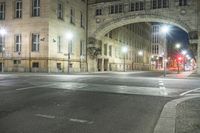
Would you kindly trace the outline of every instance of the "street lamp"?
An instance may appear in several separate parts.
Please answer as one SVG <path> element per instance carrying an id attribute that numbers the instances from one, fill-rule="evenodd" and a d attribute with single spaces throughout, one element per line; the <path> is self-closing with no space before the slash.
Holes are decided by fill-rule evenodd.
<path id="1" fill-rule="evenodd" d="M 176 49 L 180 49 L 181 45 L 180 43 L 177 43 L 175 46 Z"/>
<path id="2" fill-rule="evenodd" d="M 72 32 L 68 32 L 66 35 L 66 38 L 68 43 L 68 54 L 67 52 L 68 60 L 68 67 L 67 72 L 69 75 L 70 69 L 70 61 L 71 51 L 71 47 L 73 46 L 69 47 L 69 45 L 73 45 L 71 44 L 70 44 L 73 38 L 73 36 Z"/>
<path id="3" fill-rule="evenodd" d="M 84 58 L 84 55 L 81 55 L 80 58 L 80 73 L 82 69 L 82 62 Z"/>
<path id="4" fill-rule="evenodd" d="M 171 32 L 170 31 L 170 27 L 167 25 L 163 25 L 160 30 L 161 33 L 163 33 L 165 38 L 164 39 L 164 52 L 163 56 L 164 66 L 164 77 L 166 77 L 166 63 L 168 63 L 164 60 L 166 60 L 166 55 L 167 57 L 166 52 L 166 39 L 167 33 Z"/>
<path id="5" fill-rule="evenodd" d="M 7 33 L 6 29 L 2 28 L 0 28 L 0 30 L 1 40 L 2 38 L 1 42 L 0 46 L 1 45 L 2 59 L 2 65 L 1 63 L 2 67 L 1 65 L 2 69 L 2 74 L 4 71 L 4 59 L 5 45 L 5 38 L 4 37 Z"/>
<path id="6" fill-rule="evenodd" d="M 122 51 L 124 54 L 124 73 L 126 71 L 125 68 L 125 63 L 126 53 L 128 52 L 128 48 L 125 46 L 122 47 Z"/>
<path id="7" fill-rule="evenodd" d="M 139 50 L 138 53 L 139 56 L 142 57 L 143 55 L 143 51 L 141 50 Z M 144 62 L 143 57 L 142 60 L 143 65 L 142 70 L 144 69 Z M 140 57 L 140 61 L 141 59 Z"/>

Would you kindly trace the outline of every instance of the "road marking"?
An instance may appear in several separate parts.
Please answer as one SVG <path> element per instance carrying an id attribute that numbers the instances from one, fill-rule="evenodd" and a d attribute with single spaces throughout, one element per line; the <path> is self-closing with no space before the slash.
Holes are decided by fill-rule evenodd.
<path id="1" fill-rule="evenodd" d="M 198 90 L 200 90 L 200 88 L 195 88 L 197 89 L 190 90 L 180 94 L 180 96 L 183 96 L 189 93 L 194 92 Z"/>
<path id="2" fill-rule="evenodd" d="M 45 85 L 33 86 L 22 88 L 15 89 L 17 90 L 15 91 L 20 91 L 24 90 L 31 89 L 39 87 L 45 87 L 55 85 L 53 84 L 47 84 Z"/>
<path id="3" fill-rule="evenodd" d="M 168 94 L 165 87 L 164 88 L 164 84 L 163 81 L 159 81 L 160 94 L 165 96 L 169 95 Z"/>
<path id="4" fill-rule="evenodd" d="M 84 120 L 71 118 L 70 120 L 69 118 L 69 121 L 78 123 L 82 123 L 93 124 L 93 121 Z"/>
<path id="5" fill-rule="evenodd" d="M 35 116 L 44 118 L 51 119 L 55 119 L 55 116 L 48 115 L 42 114 L 35 114 Z"/>

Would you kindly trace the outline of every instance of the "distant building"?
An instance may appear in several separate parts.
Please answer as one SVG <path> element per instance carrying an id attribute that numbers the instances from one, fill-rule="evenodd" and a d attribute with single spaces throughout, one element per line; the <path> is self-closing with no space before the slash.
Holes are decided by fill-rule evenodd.
<path id="1" fill-rule="evenodd" d="M 97 67 L 98 71 L 123 71 L 124 67 L 124 55 L 125 57 L 125 67 L 127 71 L 134 70 L 150 70 L 150 65 L 151 45 L 151 25 L 148 23 L 141 23 L 139 24 L 131 24 L 123 26 L 113 30 L 106 34 L 104 38 L 103 37 L 102 42 L 100 45 L 101 52 L 97 60 Z M 123 47 L 127 47 L 128 51 L 124 54 L 122 51 Z"/>
<path id="2" fill-rule="evenodd" d="M 156 69 L 162 69 L 163 67 L 163 60 L 164 54 L 167 50 L 165 44 L 165 42 L 164 42 L 166 38 L 160 31 L 162 30 L 160 29 L 162 25 L 158 24 L 153 24 L 152 27 L 152 39 L 151 46 L 152 60 L 151 58 L 153 68 Z"/>

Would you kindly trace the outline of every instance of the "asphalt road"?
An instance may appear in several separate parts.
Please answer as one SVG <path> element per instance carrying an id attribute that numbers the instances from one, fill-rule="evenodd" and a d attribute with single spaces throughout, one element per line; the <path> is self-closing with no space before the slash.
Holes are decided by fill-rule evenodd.
<path id="1" fill-rule="evenodd" d="M 200 88 L 199 79 L 183 79 L 161 78 L 162 73 L 156 72 L 134 72 L 132 73 L 105 73 L 74 75 L 33 74 L 6 74 L 0 75 L 0 133 L 152 133 L 164 105 L 171 100 L 183 96 L 196 93 L 193 90 Z"/>

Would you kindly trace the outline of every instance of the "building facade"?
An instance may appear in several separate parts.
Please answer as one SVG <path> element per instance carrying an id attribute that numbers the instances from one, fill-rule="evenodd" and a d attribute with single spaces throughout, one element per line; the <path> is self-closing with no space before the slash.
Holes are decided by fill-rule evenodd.
<path id="1" fill-rule="evenodd" d="M 147 23 L 144 23 L 140 24 L 132 24 L 117 28 L 113 30 L 106 34 L 102 40 L 102 43 L 98 44 L 101 52 L 97 57 L 97 70 L 100 71 L 119 71 L 146 70 L 150 70 L 151 40 L 151 24 Z M 127 48 L 127 51 L 123 51 L 124 48 Z"/>
<path id="2" fill-rule="evenodd" d="M 163 69 L 164 54 L 166 50 L 167 51 L 165 42 L 166 38 L 165 38 L 166 36 L 165 35 L 161 33 L 161 26 L 163 25 L 159 24 L 153 24 L 152 27 L 152 40 L 151 49 L 152 57 L 151 61 L 153 62 L 151 62 L 153 69 L 154 69 L 158 70 Z"/>
<path id="3" fill-rule="evenodd" d="M 85 71 L 86 41 L 86 2 L 83 0 L 79 1 L 79 0 L 68 1 L 62 0 L 56 0 L 52 1 L 48 0 L 0 0 L 0 23 L 1 31 L 6 31 L 6 34 L 1 34 L 0 39 L 0 59 L 1 57 L 0 65 L 0 69 L 9 72 L 57 72 L 80 71 Z M 4 65 L 2 69 L 2 61 Z"/>

